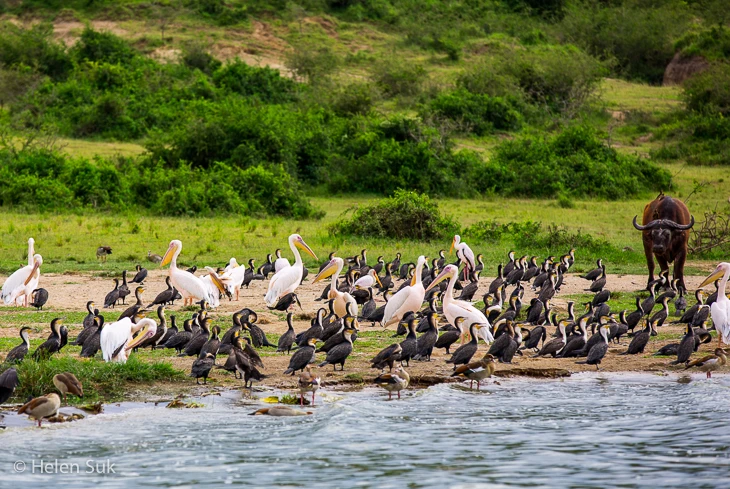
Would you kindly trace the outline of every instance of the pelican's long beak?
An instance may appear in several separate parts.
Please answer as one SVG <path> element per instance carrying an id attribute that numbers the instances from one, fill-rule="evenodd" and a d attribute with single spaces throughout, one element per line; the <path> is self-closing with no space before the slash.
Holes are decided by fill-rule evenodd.
<path id="1" fill-rule="evenodd" d="M 40 263 L 38 261 L 34 261 L 33 267 L 27 279 L 25 280 L 24 285 L 28 285 L 28 284 L 32 279 L 36 272 L 39 268 L 40 267 Z"/>
<path id="2" fill-rule="evenodd" d="M 455 239 L 452 239 L 451 248 L 450 246 L 449 255 L 451 255 L 452 254 L 454 249 L 455 243 Z"/>
<path id="3" fill-rule="evenodd" d="M 376 272 L 374 275 L 374 277 L 381 288 L 383 287 L 383 285 L 379 278 L 379 277 Z"/>
<path id="4" fill-rule="evenodd" d="M 333 275 L 337 269 L 337 263 L 333 258 L 323 270 L 318 273 L 313 280 L 313 284 L 319 281 L 329 277 Z"/>
<path id="5" fill-rule="evenodd" d="M 156 324 L 153 330 L 150 325 L 145 325 L 145 326 L 136 337 L 125 346 L 125 350 L 128 351 L 134 348 L 141 343 L 155 334 L 156 330 Z"/>
<path id="6" fill-rule="evenodd" d="M 317 259 L 318 259 L 316 255 L 311 249 L 304 241 L 304 240 L 300 238 L 300 239 L 295 242 L 295 246 L 296 246 L 306 252 L 316 260 Z"/>
<path id="7" fill-rule="evenodd" d="M 219 291 L 224 294 L 228 294 L 226 287 L 217 273 L 212 267 L 206 266 L 206 270 L 208 271 L 212 281 Z"/>
<path id="8" fill-rule="evenodd" d="M 440 273 L 438 277 L 431 282 L 426 290 L 427 293 L 429 291 L 441 282 L 452 277 L 454 273 L 447 269 L 446 269 Z"/>
<path id="9" fill-rule="evenodd" d="M 702 288 L 709 284 L 715 282 L 713 281 L 718 280 L 723 277 L 725 271 L 721 268 L 719 267 L 709 276 L 700 284 L 699 288 Z"/>
<path id="10" fill-rule="evenodd" d="M 175 248 L 173 244 L 171 244 L 165 254 L 160 264 L 160 267 L 163 267 L 167 265 L 171 262 L 173 254 L 174 254 L 174 248 Z"/>

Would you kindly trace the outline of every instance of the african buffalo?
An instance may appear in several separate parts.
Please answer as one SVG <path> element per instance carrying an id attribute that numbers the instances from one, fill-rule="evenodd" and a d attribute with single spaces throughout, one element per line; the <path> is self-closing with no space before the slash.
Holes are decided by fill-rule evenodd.
<path id="1" fill-rule="evenodd" d="M 674 278 L 679 280 L 678 284 L 685 288 L 683 276 L 683 268 L 686 260 L 689 235 L 689 230 L 694 224 L 694 220 L 685 204 L 681 201 L 660 193 L 656 199 L 646 205 L 643 214 L 643 225 L 637 225 L 637 215 L 633 220 L 633 224 L 636 229 L 642 231 L 643 244 L 649 272 L 649 284 L 654 280 L 654 270 L 655 266 L 653 257 L 655 256 L 662 272 L 668 269 L 669 263 L 674 262 Z"/>

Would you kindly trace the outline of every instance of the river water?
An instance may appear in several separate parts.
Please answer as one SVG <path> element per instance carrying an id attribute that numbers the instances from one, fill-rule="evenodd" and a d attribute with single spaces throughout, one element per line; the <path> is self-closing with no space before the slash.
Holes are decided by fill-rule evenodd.
<path id="1" fill-rule="evenodd" d="M 730 377 L 718 375 L 710 381 L 696 375 L 690 383 L 672 376 L 600 374 L 581 374 L 564 380 L 504 379 L 487 385 L 481 392 L 470 391 L 461 384 L 444 384 L 421 390 L 409 390 L 402 400 L 387 401 L 387 393 L 371 388 L 356 392 L 324 392 L 311 416 L 280 418 L 246 415 L 265 404 L 253 402 L 235 391 L 199 400 L 206 406 L 198 409 L 167 409 L 144 404 L 124 406 L 117 411 L 47 428 L 11 427 L 0 433 L 0 487 L 16 488 L 42 484 L 64 487 L 218 487 L 229 484 L 257 487 L 497 488 L 506 487 L 607 488 L 730 488 Z"/>

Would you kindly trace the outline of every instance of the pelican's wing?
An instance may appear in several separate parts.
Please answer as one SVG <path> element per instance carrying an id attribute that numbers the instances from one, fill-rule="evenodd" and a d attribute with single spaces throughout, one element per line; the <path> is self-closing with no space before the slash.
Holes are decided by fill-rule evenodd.
<path id="1" fill-rule="evenodd" d="M 730 300 L 723 300 L 720 296 L 711 306 L 711 316 L 716 329 L 721 336 L 723 343 L 730 343 Z"/>
<path id="2" fill-rule="evenodd" d="M 383 318 L 381 323 L 384 327 L 392 323 L 395 313 L 400 310 L 408 299 L 412 288 L 410 285 L 402 289 L 392 296 L 389 299 L 385 307 Z M 397 321 L 402 318 L 397 317 Z"/>
<path id="3" fill-rule="evenodd" d="M 25 288 L 25 284 L 24 284 L 32 270 L 33 266 L 26 266 L 17 270 L 7 279 L 3 285 L 1 294 L 2 298 L 6 305 L 12 303 Z"/>
<path id="4" fill-rule="evenodd" d="M 303 271 L 300 267 L 289 266 L 275 273 L 269 283 L 269 287 L 265 299 L 267 306 L 274 307 L 280 298 L 287 293 L 294 292 L 301 282 Z"/>
<path id="5" fill-rule="evenodd" d="M 102 329 L 100 337 L 100 344 L 104 360 L 108 362 L 112 361 L 115 352 L 127 342 L 130 338 L 133 324 L 131 318 L 123 318 L 122 320 L 106 325 Z"/>
<path id="6" fill-rule="evenodd" d="M 196 298 L 198 300 L 207 300 L 207 288 L 202 280 L 198 277 L 184 270 L 177 269 L 174 273 L 171 274 L 171 280 L 174 286 L 180 291 L 182 295 Z"/>

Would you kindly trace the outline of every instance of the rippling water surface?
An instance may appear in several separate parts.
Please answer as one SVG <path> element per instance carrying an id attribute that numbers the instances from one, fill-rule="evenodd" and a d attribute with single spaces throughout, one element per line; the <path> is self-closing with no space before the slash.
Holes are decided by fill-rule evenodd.
<path id="1" fill-rule="evenodd" d="M 235 484 L 251 487 L 452 487 L 456 488 L 505 487 L 608 488 L 612 487 L 711 488 L 730 487 L 730 377 L 682 383 L 671 377 L 596 374 L 561 380 L 503 380 L 478 393 L 453 384 L 411 391 L 401 400 L 388 402 L 382 391 L 371 389 L 349 393 L 326 392 L 312 417 L 277 418 L 246 415 L 259 407 L 233 393 L 203 399 L 205 409 L 167 409 L 148 406 L 43 429 L 11 428 L 0 434 L 0 487 L 26 487 L 43 482 L 66 487 L 144 487 L 152 486 L 207 487 Z M 38 460 L 79 464 L 79 474 L 39 474 Z M 98 464 L 110 459 L 115 475 L 86 474 L 89 459 Z M 23 473 L 13 470 L 17 460 L 26 463 Z"/>

